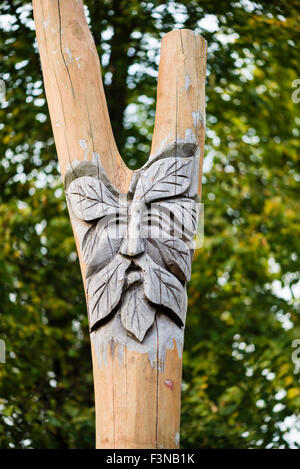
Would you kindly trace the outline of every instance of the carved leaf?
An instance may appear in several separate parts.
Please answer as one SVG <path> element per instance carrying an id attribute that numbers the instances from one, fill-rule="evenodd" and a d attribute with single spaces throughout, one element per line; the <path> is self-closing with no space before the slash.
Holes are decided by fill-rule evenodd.
<path id="1" fill-rule="evenodd" d="M 125 294 L 121 307 L 121 320 L 123 325 L 126 330 L 137 338 L 141 342 L 142 342 L 148 330 L 154 322 L 156 311 L 148 302 L 144 295 L 143 288 L 140 284 L 139 286 L 128 290 Z"/>
<path id="2" fill-rule="evenodd" d="M 97 327 L 97 324 L 107 317 L 114 309 L 118 304 L 120 300 L 125 278 L 125 272 L 131 262 L 131 261 L 119 255 L 117 255 L 113 261 L 105 267 L 98 273 L 89 278 L 87 282 L 87 292 L 89 299 L 89 319 L 90 329 L 93 330 Z"/>
<path id="3" fill-rule="evenodd" d="M 196 235 L 198 222 L 198 212 L 199 206 L 195 200 L 187 198 L 180 198 L 176 199 L 164 200 L 157 202 L 153 202 L 147 212 L 145 212 L 143 219 L 143 237 L 152 237 L 156 236 L 156 226 L 160 233 L 160 237 L 174 236 L 180 239 L 187 240 L 191 240 Z"/>
<path id="4" fill-rule="evenodd" d="M 79 219 L 86 221 L 91 221 L 96 220 L 110 214 L 113 214 L 118 212 L 120 205 L 120 199 L 107 188 L 103 182 L 87 175 L 76 179 L 70 184 L 67 191 L 67 195 L 74 213 Z"/>
<path id="5" fill-rule="evenodd" d="M 126 220 L 120 218 L 112 215 L 104 218 L 93 224 L 86 233 L 83 239 L 82 246 L 82 251 L 83 259 L 87 264 L 87 268 L 86 277 L 88 277 L 100 270 L 113 260 L 118 253 L 127 229 Z"/>
<path id="6" fill-rule="evenodd" d="M 177 226 L 182 225 L 183 227 L 183 233 L 184 237 L 189 238 L 196 236 L 198 222 L 199 212 L 199 205 L 194 199 L 188 198 L 177 198 L 166 201 L 162 201 L 155 203 L 151 205 L 152 211 L 154 214 L 155 210 L 155 206 L 168 214 L 172 214 L 172 218 L 174 218 L 174 222 Z"/>
<path id="7" fill-rule="evenodd" d="M 173 237 L 165 238 L 159 238 L 153 237 L 148 239 L 149 253 L 152 258 L 151 253 L 153 249 L 158 250 L 165 263 L 170 271 L 178 278 L 183 281 L 189 281 L 191 274 L 191 263 L 192 253 L 191 251 L 182 240 Z"/>
<path id="8" fill-rule="evenodd" d="M 175 315 L 173 319 L 182 326 L 184 324 L 187 306 L 187 299 L 186 290 L 175 276 L 157 264 L 147 255 L 140 259 L 136 258 L 135 263 L 141 267 L 144 273 L 144 292 L 149 301 L 154 304 L 165 308 Z"/>
<path id="9" fill-rule="evenodd" d="M 147 169 L 141 173 L 139 180 L 137 184 L 134 197 L 148 203 L 152 201 L 164 198 L 173 197 L 183 194 L 190 188 L 193 178 L 194 158 L 176 158 L 166 158 L 155 162 Z"/>

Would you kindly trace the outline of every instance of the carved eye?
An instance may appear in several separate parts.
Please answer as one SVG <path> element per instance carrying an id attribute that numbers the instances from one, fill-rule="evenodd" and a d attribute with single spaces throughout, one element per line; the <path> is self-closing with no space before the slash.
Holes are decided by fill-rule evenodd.
<path id="1" fill-rule="evenodd" d="M 187 198 L 176 198 L 168 200 L 163 200 L 151 203 L 143 213 L 142 224 L 142 237 L 163 238 L 170 236 L 176 237 L 187 242 L 191 240 L 196 235 L 198 220 L 198 204 L 195 200 Z"/>

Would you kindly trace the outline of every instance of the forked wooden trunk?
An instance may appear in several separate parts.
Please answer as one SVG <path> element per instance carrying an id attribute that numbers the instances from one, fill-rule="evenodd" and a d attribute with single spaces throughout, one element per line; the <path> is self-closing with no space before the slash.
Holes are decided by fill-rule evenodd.
<path id="1" fill-rule="evenodd" d="M 151 152 L 148 161 L 140 170 L 133 172 L 127 168 L 119 154 L 113 136 L 103 89 L 98 55 L 85 18 L 82 0 L 33 0 L 37 36 L 47 98 L 61 171 L 64 182 L 70 217 L 76 241 L 86 295 L 91 337 L 96 409 L 96 448 L 179 448 L 182 357 L 184 328 L 187 305 L 186 284 L 190 277 L 194 237 L 196 233 L 205 130 L 205 91 L 206 43 L 203 38 L 189 30 L 176 30 L 165 35 L 162 42 L 158 84 L 156 116 Z"/>

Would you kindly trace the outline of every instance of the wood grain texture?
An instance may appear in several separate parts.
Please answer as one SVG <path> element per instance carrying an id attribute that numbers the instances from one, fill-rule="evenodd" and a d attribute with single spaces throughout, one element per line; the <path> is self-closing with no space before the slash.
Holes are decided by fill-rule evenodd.
<path id="1" fill-rule="evenodd" d="M 207 44 L 204 38 L 190 30 L 183 29 L 173 31 L 165 35 L 162 41 L 158 81 L 155 123 L 152 141 L 151 155 L 161 150 L 171 142 L 186 138 L 187 131 L 194 134 L 200 150 L 200 160 L 199 164 L 200 172 L 198 192 L 201 197 L 202 162 L 204 152 L 205 130 L 205 87 Z"/>
<path id="2" fill-rule="evenodd" d="M 119 188 L 125 190 L 129 183 L 131 176 L 131 171 L 127 168 L 119 154 L 112 131 L 103 86 L 99 59 L 94 42 L 86 21 L 82 0 L 33 0 L 34 13 L 39 50 L 42 64 L 44 81 L 48 104 L 61 170 L 63 176 L 68 165 L 75 159 L 81 161 L 85 159 L 91 160 L 94 151 L 100 155 L 102 164 L 110 180 Z"/>
<path id="3" fill-rule="evenodd" d="M 125 165 L 117 150 L 111 128 L 102 82 L 98 55 L 86 21 L 81 0 L 33 0 L 37 36 L 47 98 L 60 166 L 63 178 L 69 166 L 76 172 L 77 162 L 85 162 L 88 168 L 91 161 L 100 161 L 108 179 L 122 193 L 127 193 L 133 174 Z M 178 448 L 179 444 L 181 378 L 181 339 L 166 316 L 158 311 L 150 335 L 140 348 L 134 349 L 131 337 L 125 334 L 122 343 L 115 344 L 113 338 L 120 321 L 118 316 L 111 325 L 104 326 L 103 330 L 107 337 L 107 347 L 100 350 L 94 331 L 91 335 L 96 411 L 96 448 Z M 205 127 L 205 81 L 206 43 L 203 38 L 188 30 L 170 32 L 163 39 L 159 72 L 157 110 L 150 160 L 154 160 L 161 151 L 190 151 L 190 143 L 197 143 L 200 173 L 202 164 Z M 71 216 L 85 286 L 87 266 L 83 255 L 80 237 L 85 229 Z M 173 336 L 170 343 L 163 352 L 160 344 Z M 202 186 L 200 174 L 198 192 Z M 83 175 L 91 176 L 88 169 Z M 105 359 L 99 362 L 99 354 Z"/>

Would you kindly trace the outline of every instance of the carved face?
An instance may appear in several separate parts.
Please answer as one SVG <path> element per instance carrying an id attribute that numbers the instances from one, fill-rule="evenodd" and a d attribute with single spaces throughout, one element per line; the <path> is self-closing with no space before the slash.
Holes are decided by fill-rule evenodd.
<path id="1" fill-rule="evenodd" d="M 185 284 L 190 278 L 193 250 L 192 242 L 197 230 L 198 206 L 196 199 L 199 163 L 194 155 L 197 146 L 192 144 L 178 145 L 176 157 L 173 151 L 165 152 L 157 158 L 149 161 L 144 167 L 135 172 L 127 195 L 121 194 L 108 180 L 102 168 L 93 162 L 81 162 L 66 176 L 67 196 L 71 212 L 79 219 L 87 223 L 85 233 L 82 237 L 82 257 L 87 266 L 86 278 L 87 286 L 89 322 L 91 332 L 110 320 L 116 313 L 120 314 L 122 325 L 131 336 L 142 342 L 148 330 L 153 324 L 157 310 L 165 312 L 179 327 L 184 326 L 187 304 Z"/>

